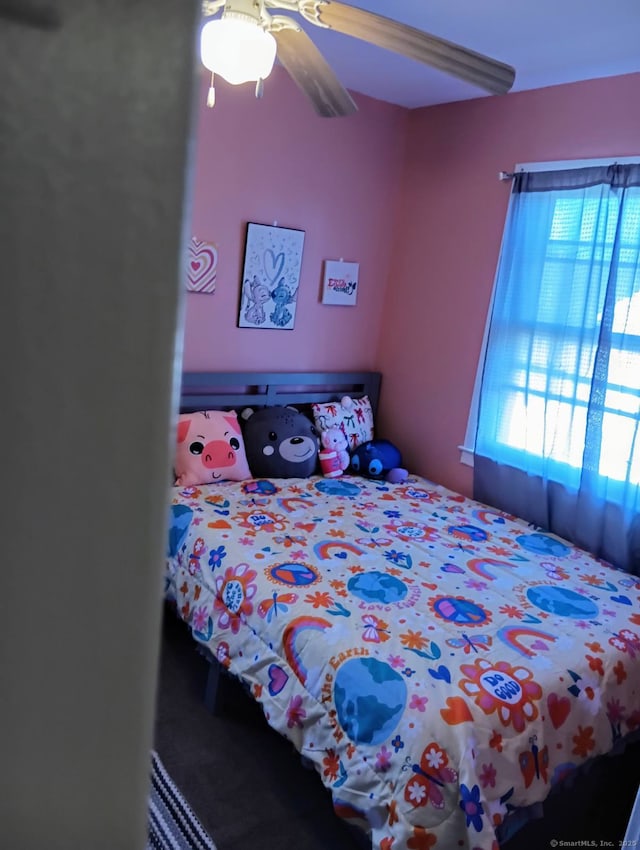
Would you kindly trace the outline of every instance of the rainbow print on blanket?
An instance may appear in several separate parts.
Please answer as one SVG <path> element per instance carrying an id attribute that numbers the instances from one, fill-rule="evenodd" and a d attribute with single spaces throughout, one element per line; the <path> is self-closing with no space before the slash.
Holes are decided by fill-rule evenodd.
<path id="1" fill-rule="evenodd" d="M 247 684 L 270 724 L 311 761 L 333 796 L 336 812 L 367 826 L 374 850 L 411 850 L 417 848 L 496 850 L 496 831 L 514 809 L 542 801 L 557 783 L 593 756 L 607 752 L 640 727 L 640 584 L 637 579 L 526 523 L 414 476 L 397 485 L 346 475 L 338 479 L 319 478 L 232 482 L 174 490 L 166 579 L 167 593 L 199 642 L 205 643 L 218 661 Z"/>

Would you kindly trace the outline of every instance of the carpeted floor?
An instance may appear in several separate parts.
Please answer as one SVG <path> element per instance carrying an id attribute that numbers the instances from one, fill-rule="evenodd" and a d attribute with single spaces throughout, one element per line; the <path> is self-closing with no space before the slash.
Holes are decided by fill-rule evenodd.
<path id="1" fill-rule="evenodd" d="M 225 713 L 215 718 L 204 708 L 203 697 L 208 663 L 198 654 L 185 626 L 169 611 L 165 611 L 155 744 L 164 766 L 220 850 L 265 850 L 277 847 L 287 850 L 361 850 L 363 845 L 346 824 L 335 816 L 329 796 L 315 772 L 304 768 L 292 746 L 269 728 L 258 707 L 252 703 L 239 686 L 232 688 Z M 589 773 L 577 781 L 573 791 L 550 799 L 545 819 L 525 825 L 501 850 L 547 850 L 554 841 L 575 841 L 612 842 L 611 846 L 620 847 L 640 779 L 640 742 L 620 757 L 598 759 Z"/>

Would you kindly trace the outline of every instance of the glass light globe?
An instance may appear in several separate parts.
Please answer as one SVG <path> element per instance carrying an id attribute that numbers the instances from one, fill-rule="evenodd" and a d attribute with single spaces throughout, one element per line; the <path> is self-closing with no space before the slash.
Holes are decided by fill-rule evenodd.
<path id="1" fill-rule="evenodd" d="M 248 16 L 231 16 L 227 15 L 221 19 L 208 22 L 203 28 L 201 34 L 201 56 L 203 64 L 213 73 L 221 76 L 231 84 L 236 85 L 265 78 L 271 73 L 275 60 L 277 47 L 275 39 L 271 33 L 265 31 L 255 20 Z"/>

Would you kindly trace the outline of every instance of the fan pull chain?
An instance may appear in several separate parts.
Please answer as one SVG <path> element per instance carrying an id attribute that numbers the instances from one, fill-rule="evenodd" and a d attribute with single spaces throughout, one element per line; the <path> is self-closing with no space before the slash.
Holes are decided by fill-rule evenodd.
<path id="1" fill-rule="evenodd" d="M 214 74 L 212 71 L 211 75 L 211 79 L 207 97 L 207 107 L 212 108 L 215 106 L 215 97 L 214 78 Z"/>
<path id="2" fill-rule="evenodd" d="M 264 89 L 264 79 L 259 78 L 256 82 L 255 96 L 257 99 L 261 99 L 263 95 Z"/>

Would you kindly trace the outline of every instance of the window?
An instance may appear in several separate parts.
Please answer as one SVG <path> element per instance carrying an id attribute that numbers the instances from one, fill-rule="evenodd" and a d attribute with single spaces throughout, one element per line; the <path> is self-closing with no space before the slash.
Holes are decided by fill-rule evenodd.
<path id="1" fill-rule="evenodd" d="M 517 174 L 511 199 L 486 337 L 486 350 L 481 358 L 465 447 L 473 446 L 477 423 L 476 452 L 491 459 L 577 488 L 585 470 L 615 486 L 615 482 L 640 483 L 640 165 L 573 169 Z"/>

